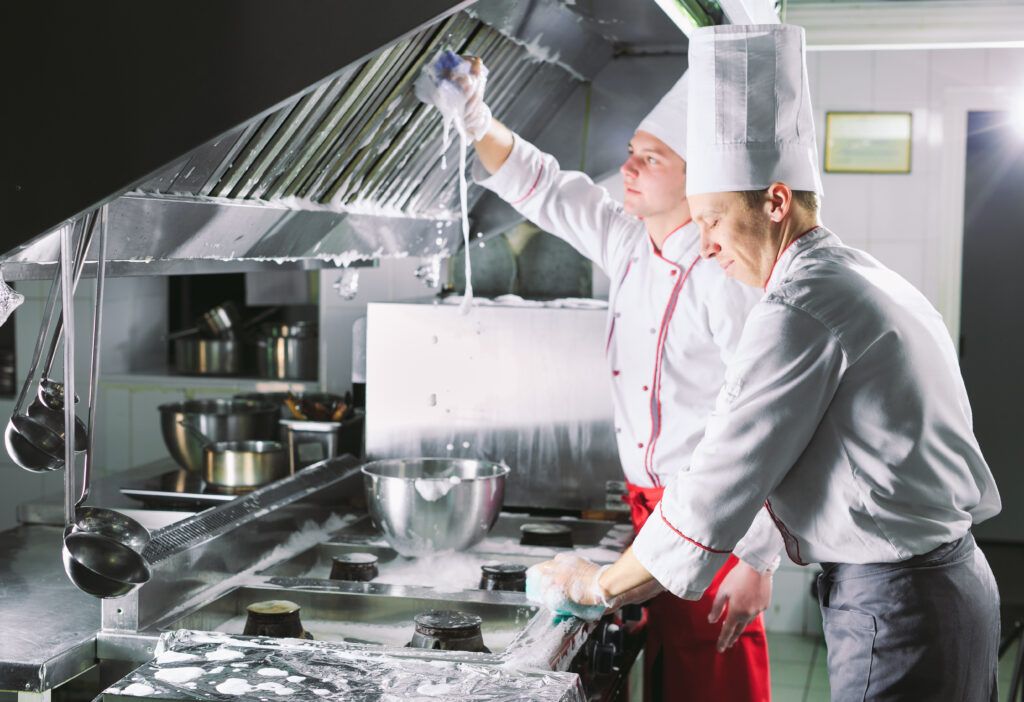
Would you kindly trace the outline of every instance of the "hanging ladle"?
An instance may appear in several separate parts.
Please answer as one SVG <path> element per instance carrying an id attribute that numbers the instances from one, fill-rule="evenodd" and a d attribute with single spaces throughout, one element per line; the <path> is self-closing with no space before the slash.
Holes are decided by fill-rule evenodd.
<path id="1" fill-rule="evenodd" d="M 63 264 L 59 262 L 57 273 L 51 286 L 43 312 L 43 320 L 25 382 L 15 403 L 11 419 L 5 428 L 5 446 L 12 460 L 21 467 L 32 472 L 46 472 L 60 469 L 64 463 L 64 437 L 60 429 L 54 429 L 36 417 L 29 416 L 23 409 L 23 404 L 33 383 L 48 330 L 53 317 L 57 290 L 62 279 Z M 60 237 L 70 236 L 71 224 L 65 222 L 60 231 Z"/>
<path id="2" fill-rule="evenodd" d="M 43 370 L 36 398 L 27 409 L 28 416 L 35 418 L 57 433 L 63 432 L 64 424 L 64 384 L 49 378 L 56 355 L 56 351 L 62 335 L 63 309 L 57 318 L 56 326 Z M 83 231 L 79 239 L 74 261 L 75 271 L 72 286 L 72 295 L 76 291 L 83 270 L 87 252 L 92 240 L 97 218 L 95 213 L 83 219 Z M 76 415 L 75 422 L 75 450 L 79 452 L 86 450 L 87 442 L 87 427 Z M 78 404 L 77 394 L 73 401 Z"/>
<path id="3" fill-rule="evenodd" d="M 149 580 L 151 576 L 150 566 L 141 553 L 150 540 L 149 532 L 138 522 L 114 510 L 83 506 L 89 492 L 94 451 L 94 420 L 98 394 L 97 383 L 99 360 L 107 226 L 107 214 L 105 206 L 100 213 L 101 224 L 97 261 L 96 301 L 93 324 L 88 403 L 88 441 L 83 470 L 82 494 L 75 500 L 74 450 L 69 441 L 64 447 L 65 475 L 65 527 L 62 558 L 67 575 L 78 588 L 97 597 L 106 598 L 126 595 Z M 63 265 L 70 250 L 70 236 L 62 238 L 62 288 L 65 313 L 64 387 L 74 391 L 73 347 L 74 343 L 74 325 L 71 298 L 69 266 Z M 75 419 L 73 403 L 64 403 L 65 427 L 71 426 Z"/>

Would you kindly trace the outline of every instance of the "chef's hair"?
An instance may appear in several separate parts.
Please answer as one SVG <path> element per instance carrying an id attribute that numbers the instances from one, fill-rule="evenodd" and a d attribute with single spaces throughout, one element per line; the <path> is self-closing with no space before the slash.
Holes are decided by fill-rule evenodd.
<path id="1" fill-rule="evenodd" d="M 816 192 L 812 191 L 793 190 L 793 200 L 803 209 L 809 214 L 814 215 L 818 213 L 820 206 L 820 199 Z M 738 191 L 743 198 L 747 207 L 752 208 L 759 206 L 768 196 L 768 189 L 760 190 Z"/>

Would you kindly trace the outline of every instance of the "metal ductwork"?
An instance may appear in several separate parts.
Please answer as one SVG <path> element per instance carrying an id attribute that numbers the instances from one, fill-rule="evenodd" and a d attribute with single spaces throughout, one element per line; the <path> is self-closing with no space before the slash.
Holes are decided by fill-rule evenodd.
<path id="1" fill-rule="evenodd" d="M 278 64 L 264 83 L 247 74 L 234 76 L 257 94 L 243 99 L 239 86 L 224 84 L 232 99 L 209 100 L 210 83 L 188 75 L 170 82 L 168 99 L 137 107 L 168 110 L 181 121 L 183 103 L 192 107 L 185 133 L 212 132 L 233 116 L 224 114 L 236 101 L 259 114 L 218 131 L 180 158 L 166 159 L 166 150 L 181 143 L 165 117 L 131 133 L 145 158 L 164 158 L 165 165 L 139 177 L 140 156 L 124 159 L 91 143 L 68 148 L 67 138 L 89 139 L 75 130 L 57 140 L 67 153 L 41 174 L 24 151 L 55 159 L 42 140 L 15 147 L 14 168 L 4 175 L 4 196 L 11 223 L 4 233 L 3 275 L 9 280 L 50 276 L 57 259 L 57 239 L 52 229 L 104 202 L 110 202 L 109 270 L 112 275 L 222 272 L 284 267 L 313 268 L 353 264 L 382 256 L 451 256 L 462 239 L 458 189 L 458 139 L 453 137 L 444 150 L 440 115 L 417 101 L 411 87 L 422 66 L 442 48 L 482 57 L 490 69 L 487 97 L 494 114 L 511 128 L 574 165 L 587 159 L 585 170 L 598 177 L 615 165 L 636 123 L 684 69 L 685 38 L 653 2 L 597 0 L 584 8 L 560 0 L 445 2 L 427 3 L 376 3 L 371 22 L 366 9 L 344 19 L 332 3 L 312 2 L 339 31 L 333 42 L 346 48 L 323 53 L 324 28 L 310 28 L 310 46 L 304 46 L 296 22 L 269 5 L 246 3 L 245 16 L 262 7 L 267 16 L 250 16 L 258 37 L 271 30 L 266 25 L 281 21 L 289 56 L 277 50 Z M 515 220 L 510 211 L 478 188 L 469 189 L 474 230 L 490 234 Z M 251 46 L 237 36 L 222 62 L 241 69 L 233 50 Z M 83 108 L 110 111 L 125 100 L 114 100 L 84 101 Z M 203 54 L 204 46 L 183 35 L 177 43 Z M 309 86 L 276 99 L 297 77 Z M 123 187 L 100 197 L 95 190 L 115 181 Z M 163 151 L 148 143 L 166 138 L 169 143 Z M 77 186 L 67 193 L 59 188 L 69 180 Z M 116 95 L 127 86 L 111 86 L 106 94 Z M 195 70 L 194 56 L 181 62 Z M 271 70 L 258 60 L 253 69 Z M 307 7 L 302 20 L 314 21 Z M 382 42 L 368 50 L 366 40 Z"/>

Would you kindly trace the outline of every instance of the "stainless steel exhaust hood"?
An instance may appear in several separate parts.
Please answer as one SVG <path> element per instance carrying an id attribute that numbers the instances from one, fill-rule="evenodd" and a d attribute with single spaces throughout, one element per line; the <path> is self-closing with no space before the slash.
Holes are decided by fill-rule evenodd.
<path id="1" fill-rule="evenodd" d="M 248 2 L 239 14 L 264 39 L 275 21 L 282 23 L 276 69 L 262 81 L 246 73 L 234 52 L 244 50 L 257 73 L 273 64 L 253 57 L 252 37 L 238 36 L 220 51 L 232 71 L 221 87 L 228 97 L 211 98 L 209 82 L 197 78 L 194 56 L 181 61 L 192 73 L 173 80 L 156 72 L 147 79 L 165 88 L 170 100 L 139 100 L 154 118 L 152 130 L 133 122 L 131 137 L 142 155 L 126 158 L 95 143 L 68 145 L 66 134 L 47 152 L 44 125 L 31 128 L 32 111 L 21 115 L 28 143 L 16 143 L 2 192 L 9 223 L 3 234 L 1 266 L 7 280 L 51 276 L 57 257 L 56 225 L 108 201 L 110 205 L 109 272 L 118 275 L 241 271 L 281 266 L 307 268 L 348 265 L 383 256 L 448 256 L 461 245 L 456 137 L 443 152 L 439 114 L 416 101 L 411 86 L 423 64 L 443 48 L 481 56 L 491 69 L 486 95 L 497 118 L 574 165 L 587 152 L 586 170 L 596 177 L 615 165 L 635 124 L 685 67 L 685 37 L 652 1 L 602 0 L 578 4 L 559 0 L 452 2 L 374 2 L 375 11 L 337 13 L 337 3 L 308 0 L 302 20 L 308 22 L 309 47 L 301 41 L 302 29 L 273 3 Z M 515 218 L 503 205 L 470 188 L 474 232 L 492 233 Z M 169 111 L 188 134 L 210 133 L 202 145 L 141 177 L 142 157 L 167 161 L 167 150 L 181 143 L 159 110 Z M 89 91 L 66 95 L 72 104 L 78 96 L 94 122 L 125 101 L 99 100 Z M 176 41 L 182 52 L 197 51 L 211 62 L 216 52 L 187 34 Z M 257 114 L 234 128 L 222 128 L 236 102 Z M 280 98 L 291 83 L 276 74 L 294 73 L 309 86 Z M 314 26 L 313 7 L 337 32 Z M 91 47 L 116 37 L 88 36 Z M 32 158 L 53 159 L 41 172 Z M 324 51 L 323 40 L 347 47 Z M 626 93 L 625 108 L 610 107 Z M 119 85 L 105 91 L 109 96 L 130 86 Z M 90 22 L 86 29 L 101 31 L 100 22 Z M 126 28 L 105 15 L 114 30 Z M 162 150 L 152 145 L 164 139 L 170 144 Z M 139 91 L 152 99 L 153 85 Z M 133 148 L 121 137 L 117 149 Z M 76 36 L 69 28 L 58 40 Z M 72 129 L 78 141 L 90 137 Z"/>

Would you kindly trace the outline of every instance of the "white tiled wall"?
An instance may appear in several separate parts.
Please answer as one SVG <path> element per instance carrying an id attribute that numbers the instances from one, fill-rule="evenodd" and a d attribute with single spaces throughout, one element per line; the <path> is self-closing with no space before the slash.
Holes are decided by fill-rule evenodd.
<path id="1" fill-rule="evenodd" d="M 326 351 L 321 356 L 321 380 L 325 391 L 342 393 L 351 387 L 352 355 L 352 326 L 356 320 L 366 315 L 367 303 L 372 302 L 403 301 L 435 296 L 437 292 L 415 276 L 415 272 L 422 262 L 420 258 L 402 258 L 398 259 L 382 259 L 377 267 L 358 269 L 358 292 L 354 299 L 344 300 L 333 285 L 344 273 L 336 269 L 321 272 L 320 297 L 321 348 Z M 442 266 L 442 283 L 445 276 Z"/>
<path id="2" fill-rule="evenodd" d="M 874 175 L 823 173 L 825 193 L 822 210 L 823 222 L 847 243 L 867 250 L 923 291 L 944 314 L 958 314 L 958 310 L 943 309 L 939 299 L 941 262 L 939 189 L 944 146 L 942 131 L 947 87 L 997 87 L 1024 93 L 1024 49 L 957 49 L 808 52 L 807 58 L 820 152 L 824 157 L 825 114 L 830 111 L 911 111 L 913 123 L 911 174 Z"/>

